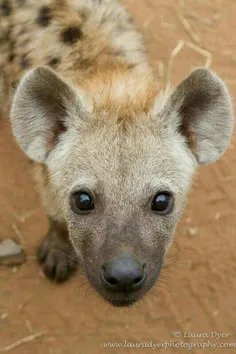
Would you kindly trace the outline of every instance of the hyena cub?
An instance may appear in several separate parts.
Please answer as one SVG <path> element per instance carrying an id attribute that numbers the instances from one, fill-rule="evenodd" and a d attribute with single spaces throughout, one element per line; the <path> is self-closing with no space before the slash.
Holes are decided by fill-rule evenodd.
<path id="1" fill-rule="evenodd" d="M 7 109 L 11 104 L 10 116 L 14 135 L 23 150 L 35 163 L 35 174 L 50 223 L 50 228 L 38 251 L 38 258 L 48 278 L 60 282 L 66 280 L 74 269 L 69 259 L 77 257 L 93 287 L 107 300 L 115 306 L 127 306 L 138 300 L 150 289 L 157 279 L 183 209 L 194 172 L 198 164 L 209 163 L 217 160 L 227 147 L 232 133 L 233 119 L 231 100 L 224 83 L 212 72 L 201 68 L 194 71 L 169 95 L 160 96 L 156 79 L 151 70 L 139 35 L 130 17 L 116 0 L 3 0 L 1 4 L 1 74 L 2 106 Z M 18 86 L 11 96 L 11 86 Z M 13 96 L 12 102 L 5 99 Z"/>

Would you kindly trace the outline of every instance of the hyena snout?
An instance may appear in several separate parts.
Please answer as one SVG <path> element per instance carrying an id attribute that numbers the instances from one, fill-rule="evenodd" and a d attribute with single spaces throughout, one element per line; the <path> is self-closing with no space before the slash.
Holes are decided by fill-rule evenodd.
<path id="1" fill-rule="evenodd" d="M 125 293 L 134 292 L 140 290 L 144 286 L 147 276 L 146 263 L 141 261 L 136 258 L 130 253 L 122 253 L 115 258 L 111 261 L 102 265 L 101 270 L 101 281 L 104 287 L 108 290 L 114 292 L 127 292 Z"/>

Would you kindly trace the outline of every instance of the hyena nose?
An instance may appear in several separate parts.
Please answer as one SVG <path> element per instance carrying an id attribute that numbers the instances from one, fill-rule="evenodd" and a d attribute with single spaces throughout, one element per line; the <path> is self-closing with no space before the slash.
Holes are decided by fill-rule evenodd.
<path id="1" fill-rule="evenodd" d="M 129 292 L 141 289 L 145 282 L 147 274 L 146 269 L 146 265 L 143 263 L 141 263 L 129 253 L 123 253 L 112 261 L 103 265 L 101 271 L 101 279 L 103 284 L 107 289 L 111 291 L 118 292 L 124 291 Z"/>

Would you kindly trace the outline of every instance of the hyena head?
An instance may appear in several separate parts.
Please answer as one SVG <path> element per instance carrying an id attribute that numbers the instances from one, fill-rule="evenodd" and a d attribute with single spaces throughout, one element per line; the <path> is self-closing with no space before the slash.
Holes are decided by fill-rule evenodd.
<path id="1" fill-rule="evenodd" d="M 55 194 L 55 208 L 59 209 L 68 227 L 70 239 L 92 285 L 106 299 L 116 306 L 126 306 L 139 299 L 152 287 L 159 275 L 165 255 L 171 243 L 175 229 L 182 212 L 194 172 L 198 164 L 209 163 L 217 160 L 227 146 L 232 133 L 233 121 L 232 107 L 229 95 L 222 81 L 214 74 L 206 69 L 198 69 L 192 72 L 175 90 L 164 99 L 157 98 L 156 90 L 146 78 L 133 78 L 131 74 L 125 73 L 107 79 L 98 78 L 80 86 L 71 85 L 47 67 L 39 67 L 26 73 L 19 85 L 14 97 L 11 115 L 14 135 L 25 152 L 31 159 L 44 163 L 49 170 L 51 186 Z"/>

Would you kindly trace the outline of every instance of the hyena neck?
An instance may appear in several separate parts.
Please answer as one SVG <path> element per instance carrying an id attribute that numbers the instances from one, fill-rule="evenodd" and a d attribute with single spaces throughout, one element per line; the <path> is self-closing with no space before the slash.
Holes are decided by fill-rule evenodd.
<path id="1" fill-rule="evenodd" d="M 152 71 L 143 45 L 142 38 L 131 18 L 120 4 L 116 0 L 98 1 L 93 1 L 81 0 L 78 2 L 73 2 L 65 8 L 62 7 L 54 9 L 57 19 L 61 21 L 58 25 L 62 25 L 63 21 L 67 23 L 67 28 L 71 28 L 75 33 L 79 33 L 79 39 L 71 46 L 66 46 L 64 54 L 60 61 L 53 69 L 66 78 L 72 79 L 77 84 L 86 86 L 89 82 L 93 83 L 114 81 L 119 77 L 127 78 L 132 76 L 145 78 L 149 81 L 152 75 Z"/>
<path id="2" fill-rule="evenodd" d="M 83 89 L 92 100 L 96 112 L 100 117 L 104 116 L 98 112 L 105 112 L 111 121 L 112 118 L 116 119 L 114 120 L 135 118 L 143 114 L 147 114 L 152 109 L 159 90 L 158 83 L 153 78 L 152 72 L 149 70 L 135 69 L 131 69 L 125 65 L 118 63 L 115 65 L 111 65 L 104 68 L 100 67 L 98 71 L 91 75 L 89 79 L 86 79 L 80 84 Z"/>

